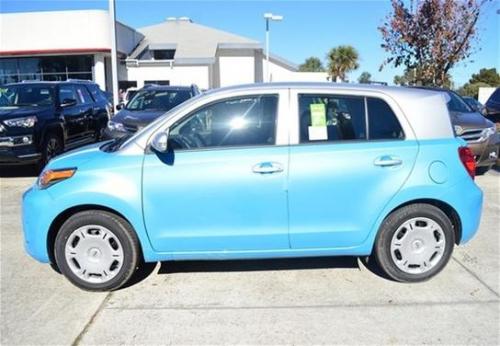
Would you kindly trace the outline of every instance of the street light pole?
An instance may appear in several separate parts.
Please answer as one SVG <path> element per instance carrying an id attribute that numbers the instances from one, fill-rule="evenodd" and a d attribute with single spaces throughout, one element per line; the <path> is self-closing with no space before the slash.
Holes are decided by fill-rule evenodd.
<path id="1" fill-rule="evenodd" d="M 266 34 L 265 38 L 266 42 L 265 44 L 266 48 L 266 65 L 265 78 L 267 82 L 271 82 L 271 76 L 269 64 L 269 57 L 270 51 L 269 47 L 270 43 L 269 44 L 270 39 L 269 30 L 269 22 L 272 21 L 279 21 L 283 20 L 283 16 L 279 15 L 275 15 L 271 13 L 264 13 L 264 17 L 266 21 Z"/>
<path id="2" fill-rule="evenodd" d="M 114 112 L 119 101 L 118 92 L 118 81 L 117 70 L 118 66 L 117 61 L 116 36 L 116 23 L 115 4 L 115 0 L 109 0 L 109 25 L 111 36 L 111 66 L 112 84 L 113 102 Z"/>

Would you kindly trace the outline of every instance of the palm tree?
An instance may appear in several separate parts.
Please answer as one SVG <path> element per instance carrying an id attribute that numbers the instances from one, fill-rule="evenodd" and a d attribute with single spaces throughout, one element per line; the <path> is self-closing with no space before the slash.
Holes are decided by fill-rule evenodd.
<path id="1" fill-rule="evenodd" d="M 359 67 L 358 61 L 359 55 L 357 51 L 354 47 L 347 45 L 341 45 L 331 49 L 327 56 L 328 62 L 328 73 L 332 81 L 335 82 L 339 79 L 342 81 L 346 81 L 346 77 L 347 73 L 356 69 Z"/>

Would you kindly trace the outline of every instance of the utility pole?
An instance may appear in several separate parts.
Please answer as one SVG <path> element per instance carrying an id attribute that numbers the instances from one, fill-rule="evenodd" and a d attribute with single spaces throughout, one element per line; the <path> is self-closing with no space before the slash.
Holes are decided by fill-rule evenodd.
<path id="1" fill-rule="evenodd" d="M 269 22 L 272 21 L 279 21 L 283 20 L 283 16 L 279 15 L 275 15 L 271 13 L 264 13 L 264 18 L 266 22 L 266 30 L 265 43 L 266 49 L 266 68 L 264 81 L 270 82 L 271 80 L 271 75 L 269 65 L 269 56 L 270 52 L 269 45 L 270 45 L 269 40 L 270 42 L 269 36 L 270 38 L 269 31 Z"/>
<path id="2" fill-rule="evenodd" d="M 118 65 L 117 60 L 116 37 L 116 21 L 115 4 L 115 0 L 109 0 L 109 26 L 111 37 L 111 66 L 112 84 L 113 102 L 114 112 L 119 101 L 118 90 L 118 78 L 117 73 Z"/>

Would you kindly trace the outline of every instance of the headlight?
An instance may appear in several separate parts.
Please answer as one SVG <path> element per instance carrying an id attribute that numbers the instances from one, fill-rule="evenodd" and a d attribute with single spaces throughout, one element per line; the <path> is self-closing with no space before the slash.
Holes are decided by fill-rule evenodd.
<path id="1" fill-rule="evenodd" d="M 484 140 L 488 139 L 488 138 L 496 133 L 496 129 L 494 125 L 493 127 L 490 127 L 483 130 L 481 136 L 480 140 Z"/>
<path id="2" fill-rule="evenodd" d="M 456 135 L 460 136 L 463 132 L 464 131 L 462 127 L 458 125 L 454 125 L 454 128 Z"/>
<path id="3" fill-rule="evenodd" d="M 107 126 L 109 130 L 113 131 L 117 131 L 126 132 L 126 129 L 125 129 L 123 124 L 118 122 L 110 121 L 108 121 L 108 125 Z"/>
<path id="4" fill-rule="evenodd" d="M 65 180 L 72 177 L 76 171 L 76 168 L 69 168 L 65 169 L 61 169 L 53 170 L 49 169 L 42 172 L 38 179 L 37 184 L 39 187 L 43 189 L 63 180 Z"/>
<path id="5" fill-rule="evenodd" d="M 7 126 L 12 127 L 17 127 L 30 128 L 34 126 L 37 120 L 37 116 L 31 116 L 27 117 L 17 118 L 12 119 L 8 119 L 3 121 Z"/>

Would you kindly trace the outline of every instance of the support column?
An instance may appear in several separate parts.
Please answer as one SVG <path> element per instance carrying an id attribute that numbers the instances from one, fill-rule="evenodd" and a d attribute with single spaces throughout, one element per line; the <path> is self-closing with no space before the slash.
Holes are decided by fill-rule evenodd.
<path id="1" fill-rule="evenodd" d="M 102 90 L 106 90 L 105 66 L 104 55 L 102 54 L 96 54 L 95 53 L 94 58 L 93 79 L 95 83 L 97 83 Z"/>

